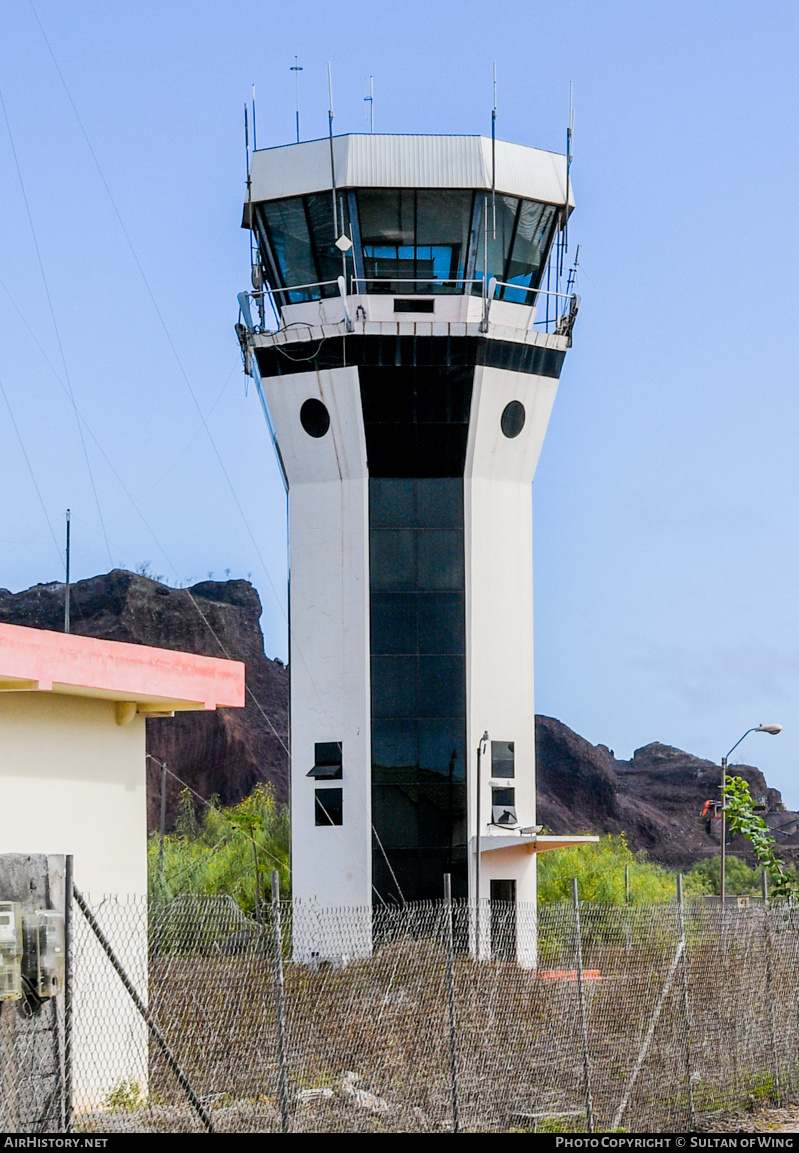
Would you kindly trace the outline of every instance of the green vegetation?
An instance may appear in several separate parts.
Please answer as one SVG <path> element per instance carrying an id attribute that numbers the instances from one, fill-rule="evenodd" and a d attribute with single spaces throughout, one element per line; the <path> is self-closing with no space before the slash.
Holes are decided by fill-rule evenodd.
<path id="1" fill-rule="evenodd" d="M 237 805 L 223 809 L 214 799 L 205 809 L 198 820 L 189 790 L 183 790 L 175 832 L 164 838 L 163 871 L 160 865 L 160 838 L 157 833 L 150 836 L 148 846 L 149 894 L 151 902 L 169 901 L 179 894 L 230 895 L 245 913 L 253 914 L 257 903 L 270 900 L 270 877 L 274 868 L 279 872 L 281 896 L 289 897 L 289 821 L 287 808 L 276 803 L 269 785 L 258 785 L 251 795 Z"/>
<path id="2" fill-rule="evenodd" d="M 629 866 L 630 884 L 630 902 L 638 905 L 674 902 L 676 895 L 676 875 L 647 858 L 644 852 L 634 853 L 627 844 L 624 834 L 603 836 L 598 843 L 541 854 L 538 859 L 538 888 L 539 904 L 571 900 L 571 881 L 576 876 L 581 900 L 608 905 L 620 905 L 626 903 L 625 882 L 625 868 Z M 719 894 L 720 863 L 718 854 L 699 863 L 684 876 L 684 892 L 687 898 Z M 761 892 L 761 871 L 751 868 L 739 858 L 728 855 L 726 866 L 726 887 L 729 894 L 757 894 Z"/>
<path id="3" fill-rule="evenodd" d="M 278 869 L 282 898 L 290 897 L 288 808 L 277 804 L 269 786 L 259 785 L 246 800 L 225 809 L 214 799 L 198 817 L 189 790 L 182 791 L 176 829 L 164 840 L 163 873 L 160 866 L 160 839 L 157 833 L 149 837 L 148 854 L 150 900 L 159 903 L 181 894 L 230 895 L 244 912 L 252 915 L 258 902 L 269 901 L 271 871 Z M 630 903 L 638 905 L 661 904 L 676 900 L 676 874 L 648 859 L 644 852 L 633 853 L 623 834 L 603 836 L 598 843 L 540 854 L 538 861 L 539 904 L 571 901 L 571 879 L 576 876 L 581 900 L 606 905 L 626 904 L 625 869 L 629 867 Z M 773 840 L 761 819 L 752 813 L 747 783 L 733 777 L 728 783 L 728 818 L 732 832 L 745 834 L 770 875 L 772 896 L 787 896 L 798 891 L 794 874 L 787 872 L 773 850 Z M 685 896 L 718 895 L 720 866 L 717 852 L 684 875 Z M 752 869 L 738 857 L 727 855 L 726 887 L 729 894 L 753 895 L 761 893 L 761 869 Z"/>
<path id="4" fill-rule="evenodd" d="M 580 899 L 607 905 L 620 905 L 626 902 L 625 879 L 625 866 L 630 868 L 630 902 L 637 904 L 654 904 L 674 901 L 676 889 L 675 875 L 647 858 L 644 852 L 634 853 L 628 846 L 624 834 L 603 836 L 598 843 L 540 854 L 538 861 L 538 903 L 570 901 L 572 878 L 577 877 Z M 685 881 L 685 895 L 693 895 L 698 892 L 688 874 Z M 698 893 L 706 891 L 699 887 Z"/>
<path id="5" fill-rule="evenodd" d="M 724 789 L 726 804 L 726 818 L 733 836 L 741 834 L 749 840 L 753 851 L 769 878 L 772 897 L 791 898 L 799 896 L 799 884 L 794 873 L 788 871 L 775 850 L 774 838 L 764 820 L 754 812 L 754 806 L 747 781 L 740 777 L 727 777 Z"/>

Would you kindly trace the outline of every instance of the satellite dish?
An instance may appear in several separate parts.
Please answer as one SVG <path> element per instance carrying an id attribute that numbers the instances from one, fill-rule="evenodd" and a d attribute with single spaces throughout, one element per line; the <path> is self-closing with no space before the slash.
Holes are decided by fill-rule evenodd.
<path id="1" fill-rule="evenodd" d="M 343 253 L 348 252 L 353 246 L 352 242 L 346 235 L 342 234 L 335 242 L 335 246 Z"/>

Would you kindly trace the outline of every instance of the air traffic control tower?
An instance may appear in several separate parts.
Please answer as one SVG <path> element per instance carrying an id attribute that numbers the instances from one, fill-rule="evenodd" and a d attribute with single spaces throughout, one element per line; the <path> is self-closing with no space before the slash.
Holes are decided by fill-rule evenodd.
<path id="1" fill-rule="evenodd" d="M 536 826 L 533 654 L 532 482 L 579 303 L 553 267 L 571 206 L 565 156 L 499 141 L 476 136 L 400 136 L 345 135 L 253 152 L 244 224 L 254 232 L 253 292 L 240 295 L 239 338 L 265 412 L 289 495 L 292 897 L 332 908 L 441 898 L 446 872 L 458 897 L 535 902 L 537 852 L 565 844 L 570 838 L 542 837 Z"/>

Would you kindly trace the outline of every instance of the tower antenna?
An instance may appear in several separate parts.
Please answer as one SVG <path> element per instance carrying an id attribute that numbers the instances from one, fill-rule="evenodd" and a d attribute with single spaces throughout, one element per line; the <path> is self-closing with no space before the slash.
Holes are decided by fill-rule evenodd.
<path id="1" fill-rule="evenodd" d="M 64 632 L 68 634 L 70 631 L 70 509 L 66 509 L 66 538 L 65 561 L 65 590 L 64 613 Z"/>
<path id="2" fill-rule="evenodd" d="M 333 205 L 334 243 L 339 237 L 337 214 L 337 201 L 335 171 L 333 143 L 333 122 L 334 118 L 331 63 L 328 61 L 329 103 L 329 139 Z"/>
<path id="3" fill-rule="evenodd" d="M 249 224 L 250 248 L 250 264 L 252 269 L 253 263 L 253 239 L 252 216 L 251 181 L 249 159 L 249 140 L 248 117 L 248 108 L 245 100 L 244 107 L 244 123 L 245 145 L 245 152 L 247 176 L 247 208 Z"/>
<path id="4" fill-rule="evenodd" d="M 369 111 L 370 133 L 374 132 L 373 108 L 374 100 L 374 91 L 373 76 L 369 76 L 369 95 L 364 98 L 364 102 L 369 102 Z"/>
<path id="5" fill-rule="evenodd" d="M 568 229 L 570 182 L 570 168 L 572 160 L 572 141 L 574 121 L 573 96 L 573 82 L 570 81 L 569 102 L 569 119 L 567 129 L 566 156 L 566 189 L 563 226 L 563 241 L 560 270 L 562 274 L 562 260 L 563 254 L 568 252 Z"/>
<path id="6" fill-rule="evenodd" d="M 295 54 L 295 66 L 290 66 L 290 70 L 295 72 L 296 104 L 296 142 L 300 143 L 300 116 L 299 93 L 299 72 L 303 70 L 303 67 L 298 65 L 298 56 Z"/>
<path id="7" fill-rule="evenodd" d="M 496 95 L 496 63 L 494 60 L 493 65 L 493 95 L 492 118 L 492 203 L 493 225 L 493 239 L 496 240 L 496 154 L 495 148 L 496 142 L 496 120 L 497 116 Z"/>
<path id="8" fill-rule="evenodd" d="M 253 143 L 253 151 L 257 151 L 256 117 L 256 110 L 255 87 L 254 83 L 252 86 L 252 121 Z"/>

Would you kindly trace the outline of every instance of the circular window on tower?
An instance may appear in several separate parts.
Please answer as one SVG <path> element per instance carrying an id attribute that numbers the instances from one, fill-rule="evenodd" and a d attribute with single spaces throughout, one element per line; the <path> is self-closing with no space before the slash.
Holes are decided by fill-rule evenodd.
<path id="1" fill-rule="evenodd" d="M 517 437 L 521 432 L 525 423 L 526 414 L 523 404 L 516 400 L 512 400 L 505 408 L 502 414 L 501 421 L 501 429 L 504 436 L 511 439 Z"/>
<path id="2" fill-rule="evenodd" d="M 307 434 L 315 438 L 321 438 L 328 432 L 330 425 L 330 417 L 326 406 L 319 400 L 315 398 L 310 398 L 302 404 L 300 411 L 300 420 L 303 428 Z"/>

